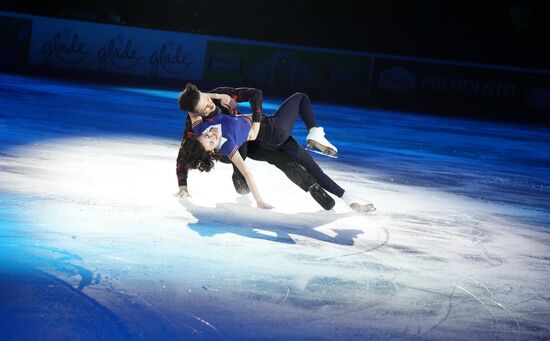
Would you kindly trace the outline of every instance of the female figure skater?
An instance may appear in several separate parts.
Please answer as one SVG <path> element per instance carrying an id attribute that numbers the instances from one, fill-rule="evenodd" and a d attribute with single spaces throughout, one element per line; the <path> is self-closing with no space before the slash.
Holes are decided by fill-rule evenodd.
<path id="1" fill-rule="evenodd" d="M 194 134 L 187 136 L 182 152 L 185 168 L 209 172 L 214 165 L 214 160 L 219 160 L 222 155 L 228 157 L 244 177 L 258 207 L 268 209 L 274 208 L 264 201 L 258 189 L 252 174 L 242 158 L 238 150 L 240 146 L 248 141 L 256 140 L 262 148 L 279 151 L 295 158 L 318 182 L 324 189 L 342 199 L 355 211 L 371 211 L 375 209 L 370 202 L 357 198 L 343 189 L 324 173 L 313 159 L 290 135 L 299 114 L 308 129 L 307 143 L 330 155 L 337 155 L 337 150 L 324 136 L 323 128 L 318 125 L 308 96 L 302 93 L 297 93 L 287 98 L 274 115 L 269 116 L 258 113 L 247 115 L 213 115 L 219 109 L 208 95 L 199 91 L 195 85 L 189 83 L 181 94 L 179 100 L 180 108 L 189 112 Z"/>

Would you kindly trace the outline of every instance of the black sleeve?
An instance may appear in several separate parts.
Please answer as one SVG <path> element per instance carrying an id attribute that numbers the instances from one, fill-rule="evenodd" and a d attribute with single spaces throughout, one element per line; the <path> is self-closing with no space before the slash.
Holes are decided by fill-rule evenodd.
<path id="1" fill-rule="evenodd" d="M 253 122 L 260 122 L 263 109 L 263 91 L 259 89 L 253 88 L 242 87 L 238 88 L 228 87 L 219 87 L 214 89 L 209 92 L 214 93 L 225 94 L 230 96 L 238 102 L 242 102 L 249 101 L 252 110 Z"/>
<path id="2" fill-rule="evenodd" d="M 188 169 L 184 167 L 183 157 L 182 152 L 183 148 L 182 147 L 185 142 L 185 137 L 188 131 L 192 130 L 191 120 L 188 115 L 186 119 L 186 124 L 184 130 L 177 158 L 176 169 L 176 173 L 178 181 L 178 186 L 187 186 Z"/>

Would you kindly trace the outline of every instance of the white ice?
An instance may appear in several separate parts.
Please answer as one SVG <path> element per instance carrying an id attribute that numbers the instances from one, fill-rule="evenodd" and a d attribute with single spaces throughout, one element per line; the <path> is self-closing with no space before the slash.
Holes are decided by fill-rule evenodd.
<path id="1" fill-rule="evenodd" d="M 248 161 L 267 200 L 277 208 L 271 212 L 238 202 L 230 180 L 232 168 L 220 163 L 212 174 L 192 172 L 189 180 L 192 198 L 181 202 L 174 197 L 174 158 L 178 145 L 174 141 L 154 139 L 84 137 L 49 141 L 15 149 L 0 159 L 2 169 L 15 169 L 19 172 L 3 172 L 0 182 L 1 189 L 31 197 L 23 215 L 38 227 L 32 231 L 37 244 L 78 255 L 77 263 L 103 278 L 98 284 L 86 287 L 84 293 L 101 298 L 109 308 L 109 296 L 98 291 L 123 292 L 150 309 L 165 310 L 169 302 L 168 318 L 177 320 L 178 309 L 188 313 L 207 310 L 199 316 L 221 332 L 242 319 L 260 336 L 267 320 L 270 326 L 290 323 L 315 324 L 312 334 L 340 335 L 340 328 L 370 335 L 399 333 L 403 336 L 457 336 L 458 331 L 479 330 L 486 337 L 528 336 L 533 331 L 521 325 L 543 323 L 547 309 L 546 297 L 548 234 L 502 216 L 509 208 L 427 189 L 372 182 L 368 172 L 345 167 L 325 168 L 345 188 L 352 188 L 375 202 L 378 210 L 369 214 L 355 214 L 339 200 L 333 212 L 322 211 L 313 200 L 267 163 Z M 276 338 L 290 335 L 291 331 L 270 327 L 268 333 Z M 76 286 L 83 278 L 56 274 Z M 216 305 L 218 312 L 212 313 L 202 305 Z M 213 330 L 207 323 L 202 328 Z"/>

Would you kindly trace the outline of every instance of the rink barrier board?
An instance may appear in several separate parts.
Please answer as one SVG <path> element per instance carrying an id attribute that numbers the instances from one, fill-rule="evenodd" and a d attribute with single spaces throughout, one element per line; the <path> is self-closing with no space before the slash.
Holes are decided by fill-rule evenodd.
<path id="1" fill-rule="evenodd" d="M 257 86 L 272 95 L 283 96 L 296 91 L 306 92 L 319 101 L 334 101 L 399 110 L 457 114 L 474 114 L 499 119 L 532 119 L 543 122 L 550 122 L 550 70 L 537 69 L 347 51 L 290 45 L 115 25 L 86 22 L 13 13 L 0 12 L 0 25 L 7 28 L 0 37 L 0 63 L 6 68 L 26 65 L 34 69 L 70 70 L 79 76 L 97 78 L 119 75 L 117 79 L 131 79 L 181 86 L 184 82 L 193 81 L 199 84 L 221 84 L 233 86 Z"/>

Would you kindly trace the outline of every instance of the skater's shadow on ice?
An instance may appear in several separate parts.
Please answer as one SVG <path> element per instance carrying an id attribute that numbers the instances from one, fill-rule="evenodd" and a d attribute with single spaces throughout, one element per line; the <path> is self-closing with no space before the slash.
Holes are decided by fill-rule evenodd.
<path id="1" fill-rule="evenodd" d="M 296 244 L 289 234 L 299 235 L 331 243 L 345 245 L 353 245 L 356 237 L 365 231 L 354 229 L 333 229 L 335 236 L 330 236 L 314 229 L 315 228 L 349 216 L 353 216 L 354 212 L 346 213 L 337 213 L 330 211 L 309 212 L 286 214 L 271 210 L 264 210 L 235 203 L 227 202 L 216 204 L 216 207 L 206 207 L 194 204 L 191 200 L 180 200 L 181 204 L 199 221 L 187 225 L 190 229 L 205 237 L 210 237 L 218 234 L 231 233 L 248 237 L 290 244 Z"/>

